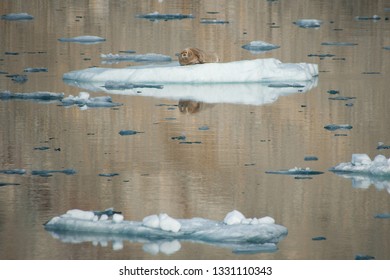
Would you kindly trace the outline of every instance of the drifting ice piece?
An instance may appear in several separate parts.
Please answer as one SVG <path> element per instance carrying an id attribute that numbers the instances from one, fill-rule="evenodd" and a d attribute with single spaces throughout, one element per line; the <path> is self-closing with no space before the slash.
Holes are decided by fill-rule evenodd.
<path id="1" fill-rule="evenodd" d="M 104 82 L 111 81 L 116 82 L 139 83 L 156 83 L 160 84 L 175 83 L 247 83 L 260 82 L 289 81 L 308 81 L 313 79 L 313 77 L 318 76 L 318 65 L 306 63 L 283 63 L 276 59 L 271 58 L 267 59 L 261 59 L 238 61 L 223 63 L 214 63 L 200 64 L 188 66 L 180 66 L 177 64 L 165 66 L 139 66 L 119 69 L 101 68 L 91 68 L 69 72 L 64 74 L 63 79 L 84 82 Z"/>
<path id="2" fill-rule="evenodd" d="M 93 44 L 102 42 L 106 41 L 106 39 L 98 36 L 85 35 L 83 36 L 78 36 L 70 38 L 59 38 L 58 40 L 61 42 L 71 42 L 87 44 Z"/>
<path id="3" fill-rule="evenodd" d="M 372 161 L 369 156 L 365 154 L 353 154 L 351 162 L 340 163 L 336 166 L 331 168 L 330 171 L 337 172 L 360 173 L 372 176 L 379 176 L 386 177 L 390 176 L 390 159 L 388 159 L 382 155 L 377 155 Z"/>
<path id="4" fill-rule="evenodd" d="M 294 22 L 293 23 L 300 27 L 305 28 L 316 28 L 320 27 L 323 22 L 321 20 L 313 19 L 301 19 Z"/>
<path id="5" fill-rule="evenodd" d="M 28 14 L 29 13 L 10 13 L 1 16 L 1 19 L 6 20 L 14 21 L 19 20 L 32 20 L 34 18 L 33 16 Z"/>
<path id="6" fill-rule="evenodd" d="M 275 49 L 280 48 L 280 46 L 269 43 L 262 41 L 253 41 L 249 43 L 242 46 L 242 48 L 243 48 L 253 53 L 260 53 L 268 51 Z"/>

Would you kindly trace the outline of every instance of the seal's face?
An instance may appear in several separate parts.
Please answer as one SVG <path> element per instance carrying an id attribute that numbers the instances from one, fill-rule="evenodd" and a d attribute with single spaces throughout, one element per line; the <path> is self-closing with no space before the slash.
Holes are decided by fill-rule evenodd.
<path id="1" fill-rule="evenodd" d="M 179 61 L 180 65 L 190 65 L 197 64 L 201 63 L 197 54 L 196 56 L 197 51 L 194 50 L 196 49 L 187 48 L 186 49 L 182 51 L 179 55 Z"/>

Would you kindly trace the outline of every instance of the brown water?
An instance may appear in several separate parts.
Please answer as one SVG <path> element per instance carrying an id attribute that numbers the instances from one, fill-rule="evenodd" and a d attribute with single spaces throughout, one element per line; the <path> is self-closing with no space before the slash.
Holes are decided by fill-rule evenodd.
<path id="1" fill-rule="evenodd" d="M 103 65 L 99 54 L 116 53 L 123 50 L 133 50 L 139 53 L 161 53 L 176 59 L 175 54 L 185 47 L 194 46 L 218 53 L 222 61 L 274 57 L 285 62 L 306 62 L 319 64 L 320 73 L 317 86 L 308 92 L 280 97 L 271 104 L 258 105 L 226 103 L 200 104 L 200 111 L 184 114 L 177 108 L 178 101 L 142 96 L 111 95 L 114 101 L 124 104 L 118 109 L 100 108 L 81 110 L 77 107 L 65 108 L 57 104 L 26 101 L 0 101 L 0 169 L 25 168 L 26 175 L 0 175 L 0 182 L 18 183 L 0 188 L 0 259 L 352 259 L 359 254 L 373 256 L 377 259 L 390 259 L 390 220 L 374 219 L 374 214 L 390 212 L 390 190 L 372 185 L 366 188 L 353 188 L 352 181 L 326 171 L 332 166 L 350 160 L 353 153 L 365 153 L 372 157 L 378 154 L 390 156 L 389 150 L 376 151 L 378 141 L 390 145 L 388 82 L 390 51 L 382 48 L 390 45 L 390 14 L 388 1 L 322 1 L 318 0 L 274 1 L 44 1 L 25 1 L 0 1 L 0 14 L 26 12 L 36 17 L 30 22 L 0 20 L 0 70 L 12 74 L 22 74 L 25 67 L 47 67 L 49 72 L 27 74 L 28 81 L 20 85 L 4 75 L 0 74 L 0 90 L 29 93 L 39 91 L 61 92 L 76 95 L 85 90 L 65 84 L 61 78 L 64 73 L 93 66 L 124 67 L 135 64 L 127 61 L 112 65 Z M 204 217 L 221 221 L 227 212 L 236 209 L 248 217 L 273 216 L 277 223 L 288 227 L 288 236 L 278 244 L 278 252 L 238 256 L 224 247 L 181 241 L 181 249 L 172 255 L 147 253 L 139 242 L 124 242 L 122 250 L 113 250 L 111 243 L 98 245 L 88 242 L 77 244 L 65 243 L 52 237 L 41 225 L 49 219 L 74 208 L 89 210 L 104 209 L 110 207 L 122 211 L 126 219 L 140 220 L 147 215 L 164 212 L 175 218 Z M 307 167 L 326 172 L 311 179 L 300 180 L 290 176 L 265 174 L 265 171 L 296 167 Z M 152 22 L 135 15 L 153 12 L 193 14 L 194 19 Z M 261 40 L 282 46 L 270 52 L 254 55 L 240 47 L 253 40 Z M 58 42 L 57 38 L 96 34 L 107 39 L 105 43 L 90 45 Z M 31 170 L 73 168 L 78 172 L 74 175 L 56 174 L 50 177 L 31 176 Z M 322 19 L 325 23 L 318 29 L 303 29 L 291 23 L 302 18 Z M 337 132 L 325 131 L 324 126 L 332 123 L 352 124 L 353 130 Z M 349 101 L 329 100 L 331 89 L 340 90 L 340 95 L 357 98 Z M 214 18 L 228 20 L 230 24 L 200 24 L 200 18 Z M 202 143 L 184 145 L 170 138 L 184 134 L 188 140 Z M 146 133 L 123 137 L 117 133 L 123 129 L 132 129 Z M 355 21 L 354 16 L 382 16 L 380 21 Z M 322 46 L 322 42 L 354 42 L 356 46 Z M 97 175 L 116 171 L 120 175 L 110 178 Z M 332 54 L 336 56 L 322 59 L 308 54 Z M 303 161 L 306 155 L 316 155 L 319 161 Z M 325 241 L 312 241 L 314 236 L 326 236 Z M 43 151 L 34 148 L 48 145 L 49 150 Z M 90 92 L 93 96 L 106 95 L 102 92 Z M 210 130 L 198 130 L 206 124 Z M 18 56 L 4 53 L 17 52 Z M 354 106 L 344 106 L 351 101 Z"/>

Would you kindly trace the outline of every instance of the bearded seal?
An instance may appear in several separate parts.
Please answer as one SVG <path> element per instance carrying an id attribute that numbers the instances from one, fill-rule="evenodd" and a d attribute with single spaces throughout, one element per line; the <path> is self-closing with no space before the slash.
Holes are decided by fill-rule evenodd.
<path id="1" fill-rule="evenodd" d="M 197 48 L 185 48 L 179 55 L 179 62 L 181 66 L 189 65 L 220 62 L 219 61 L 219 57 L 215 54 L 209 54 L 204 51 Z"/>

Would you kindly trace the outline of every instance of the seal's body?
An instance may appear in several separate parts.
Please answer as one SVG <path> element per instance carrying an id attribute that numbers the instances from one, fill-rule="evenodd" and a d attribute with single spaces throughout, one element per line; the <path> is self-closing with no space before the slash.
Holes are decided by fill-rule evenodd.
<path id="1" fill-rule="evenodd" d="M 181 66 L 199 64 L 208 63 L 212 63 L 219 62 L 219 58 L 214 54 L 209 54 L 197 48 L 185 48 L 179 55 L 179 62 Z"/>

